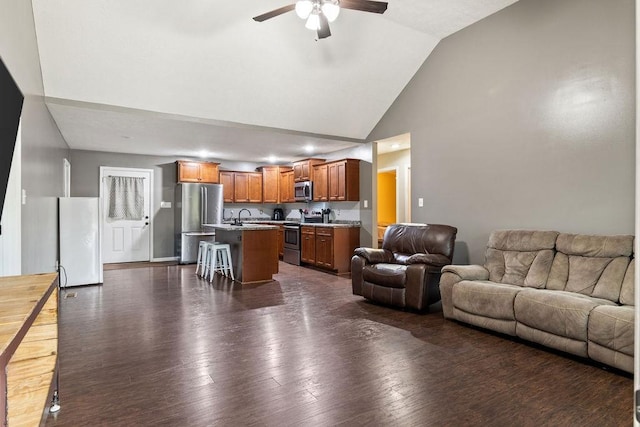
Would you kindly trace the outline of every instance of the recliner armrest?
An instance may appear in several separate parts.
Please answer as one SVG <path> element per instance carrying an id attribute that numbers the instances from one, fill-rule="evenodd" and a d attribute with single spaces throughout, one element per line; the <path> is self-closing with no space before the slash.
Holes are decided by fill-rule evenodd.
<path id="1" fill-rule="evenodd" d="M 489 276 L 489 271 L 482 266 L 478 265 L 447 265 L 442 268 L 442 273 L 449 272 L 455 274 L 459 276 L 461 280 L 488 280 Z"/>
<path id="2" fill-rule="evenodd" d="M 445 256 L 440 254 L 429 254 L 420 253 L 411 255 L 406 261 L 406 264 L 427 264 L 431 266 L 442 267 L 447 265 L 451 263 L 451 260 Z"/>
<path id="3" fill-rule="evenodd" d="M 393 262 L 393 256 L 391 252 L 383 249 L 377 249 L 362 247 L 354 249 L 354 254 L 365 258 L 367 262 L 371 264 L 384 263 L 388 263 Z"/>

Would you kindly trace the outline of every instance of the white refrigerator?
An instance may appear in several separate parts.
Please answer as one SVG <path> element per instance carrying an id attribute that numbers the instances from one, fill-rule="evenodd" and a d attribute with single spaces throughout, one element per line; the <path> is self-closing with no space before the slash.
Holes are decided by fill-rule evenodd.
<path id="1" fill-rule="evenodd" d="M 59 238 L 60 270 L 60 287 L 103 283 L 103 267 L 101 247 L 101 236 L 102 232 L 101 219 L 101 204 L 99 198 L 91 197 L 67 197 L 59 199 Z"/>

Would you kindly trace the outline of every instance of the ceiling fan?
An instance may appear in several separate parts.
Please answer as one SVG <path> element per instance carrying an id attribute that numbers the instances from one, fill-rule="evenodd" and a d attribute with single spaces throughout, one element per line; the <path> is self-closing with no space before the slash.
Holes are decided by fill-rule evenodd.
<path id="1" fill-rule="evenodd" d="M 334 21 L 337 17 L 341 8 L 381 14 L 386 11 L 388 3 L 386 2 L 367 0 L 298 0 L 296 3 L 284 6 L 253 18 L 256 22 L 262 22 L 290 11 L 295 10 L 297 15 L 302 19 L 306 20 L 306 28 L 317 31 L 318 39 L 328 38 L 331 34 L 329 23 Z"/>

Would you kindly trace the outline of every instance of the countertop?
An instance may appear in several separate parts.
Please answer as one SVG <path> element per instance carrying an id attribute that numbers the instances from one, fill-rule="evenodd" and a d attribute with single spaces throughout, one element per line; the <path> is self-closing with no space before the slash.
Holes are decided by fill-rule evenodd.
<path id="1" fill-rule="evenodd" d="M 362 225 L 358 222 L 343 222 L 321 223 L 300 223 L 299 221 L 289 220 L 252 220 L 243 220 L 243 227 L 247 227 L 247 224 L 253 225 L 268 224 L 277 225 L 281 225 L 287 223 L 294 223 L 299 224 L 303 226 L 326 227 L 335 228 L 358 228 Z"/>
<path id="2" fill-rule="evenodd" d="M 204 227 L 212 228 L 217 230 L 234 231 L 252 231 L 273 230 L 277 230 L 279 226 L 273 225 L 263 224 L 244 222 L 242 225 L 224 224 L 203 224 Z"/>

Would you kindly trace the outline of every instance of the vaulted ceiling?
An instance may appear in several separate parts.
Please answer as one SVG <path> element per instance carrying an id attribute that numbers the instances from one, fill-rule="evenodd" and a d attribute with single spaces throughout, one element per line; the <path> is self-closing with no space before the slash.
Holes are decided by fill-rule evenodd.
<path id="1" fill-rule="evenodd" d="M 79 149 L 198 157 L 203 151 L 217 159 L 265 161 L 269 155 L 285 161 L 309 155 L 302 147 L 312 144 L 318 153 L 331 152 L 363 141 L 384 114 L 441 39 L 515 2 L 510 0 L 391 0 L 384 16 L 344 9 L 331 27 L 332 37 L 318 41 L 293 11 L 259 24 L 250 18 L 292 2 L 288 0 L 185 0 L 180 2 L 163 0 L 33 0 L 34 17 L 47 106 L 71 149 Z"/>

